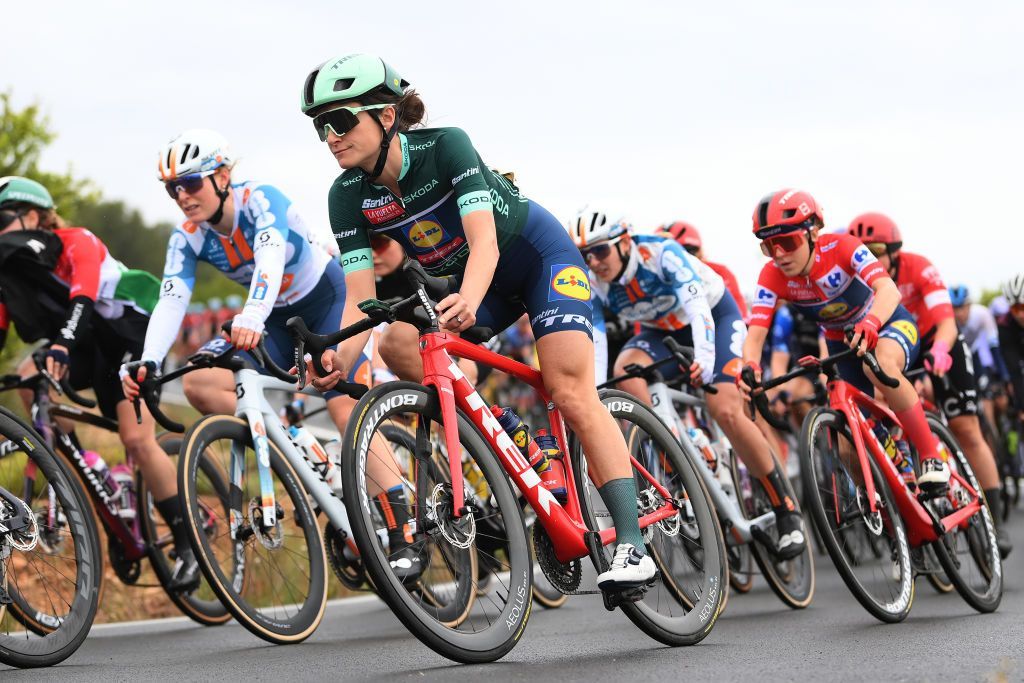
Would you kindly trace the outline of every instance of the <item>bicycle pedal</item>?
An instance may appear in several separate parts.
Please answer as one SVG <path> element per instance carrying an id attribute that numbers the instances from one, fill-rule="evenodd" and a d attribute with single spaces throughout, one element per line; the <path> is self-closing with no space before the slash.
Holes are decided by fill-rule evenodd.
<path id="1" fill-rule="evenodd" d="M 605 606 L 608 611 L 612 611 L 623 604 L 638 602 L 644 598 L 648 589 L 655 583 L 653 579 L 642 586 L 627 588 L 622 590 L 602 592 Z"/>

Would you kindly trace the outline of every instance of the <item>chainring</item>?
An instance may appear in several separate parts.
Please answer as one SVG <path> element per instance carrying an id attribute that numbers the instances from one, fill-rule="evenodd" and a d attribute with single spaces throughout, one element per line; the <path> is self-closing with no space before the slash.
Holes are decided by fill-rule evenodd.
<path id="1" fill-rule="evenodd" d="M 536 559 L 546 579 L 558 590 L 564 594 L 573 594 L 578 590 L 582 576 L 582 567 L 579 559 L 572 560 L 568 565 L 564 564 L 557 559 L 552 541 L 542 526 L 538 523 L 533 523 L 533 542 Z"/>
<path id="2" fill-rule="evenodd" d="M 347 589 L 354 591 L 366 591 L 366 576 L 365 571 L 359 558 L 349 560 L 345 555 L 345 542 L 342 532 L 338 531 L 329 523 L 325 530 L 325 539 L 327 543 L 327 553 L 329 562 L 336 576 Z"/>
<path id="3" fill-rule="evenodd" d="M 138 560 L 129 560 L 125 557 L 123 547 L 119 541 L 113 536 L 108 536 L 108 554 L 113 569 L 120 580 L 127 585 L 135 585 L 141 574 L 141 562 Z"/>

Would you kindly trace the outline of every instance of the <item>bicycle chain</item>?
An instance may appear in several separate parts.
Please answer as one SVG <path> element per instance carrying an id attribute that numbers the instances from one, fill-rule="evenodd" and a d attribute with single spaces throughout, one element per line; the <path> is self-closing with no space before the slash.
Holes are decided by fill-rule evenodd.
<path id="1" fill-rule="evenodd" d="M 578 591 L 582 576 L 582 570 L 580 560 L 576 559 L 565 565 L 557 559 L 552 541 L 546 532 L 540 524 L 534 522 L 533 529 L 533 541 L 536 558 L 546 579 L 558 590 L 564 594 L 575 595 L 594 592 L 592 591 Z"/>

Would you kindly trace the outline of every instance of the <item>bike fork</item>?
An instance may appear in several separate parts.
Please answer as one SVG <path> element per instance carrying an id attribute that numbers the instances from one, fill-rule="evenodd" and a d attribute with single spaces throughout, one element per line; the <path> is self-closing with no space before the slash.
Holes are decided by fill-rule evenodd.
<path id="1" fill-rule="evenodd" d="M 270 465 L 270 454 L 269 443 L 262 413 L 254 409 L 248 408 L 243 411 L 249 424 L 255 448 L 261 495 L 262 524 L 265 528 L 274 526 L 276 522 L 276 504 Z M 233 444 L 232 449 L 232 491 L 238 490 L 240 499 L 242 472 L 244 466 L 244 449 L 237 450 Z M 236 527 L 235 515 L 240 514 L 241 500 L 238 511 L 232 505 L 232 521 L 233 537 Z"/>

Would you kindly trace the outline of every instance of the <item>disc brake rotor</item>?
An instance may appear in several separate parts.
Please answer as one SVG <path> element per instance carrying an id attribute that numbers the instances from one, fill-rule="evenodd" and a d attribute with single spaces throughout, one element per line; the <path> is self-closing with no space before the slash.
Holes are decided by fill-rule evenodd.
<path id="1" fill-rule="evenodd" d="M 261 503 L 254 498 L 249 504 L 248 509 L 251 529 L 253 534 L 264 547 L 270 550 L 276 550 L 282 547 L 284 542 L 284 535 L 281 523 L 283 515 L 283 510 L 280 505 L 275 502 L 276 521 L 273 527 L 267 529 L 263 523 L 263 513 Z"/>
<path id="2" fill-rule="evenodd" d="M 467 513 L 458 518 L 454 518 L 450 492 L 444 483 L 437 483 L 426 501 L 426 517 L 430 527 L 439 532 L 451 546 L 461 549 L 467 549 L 471 547 L 476 537 L 476 523 L 473 513 Z"/>

